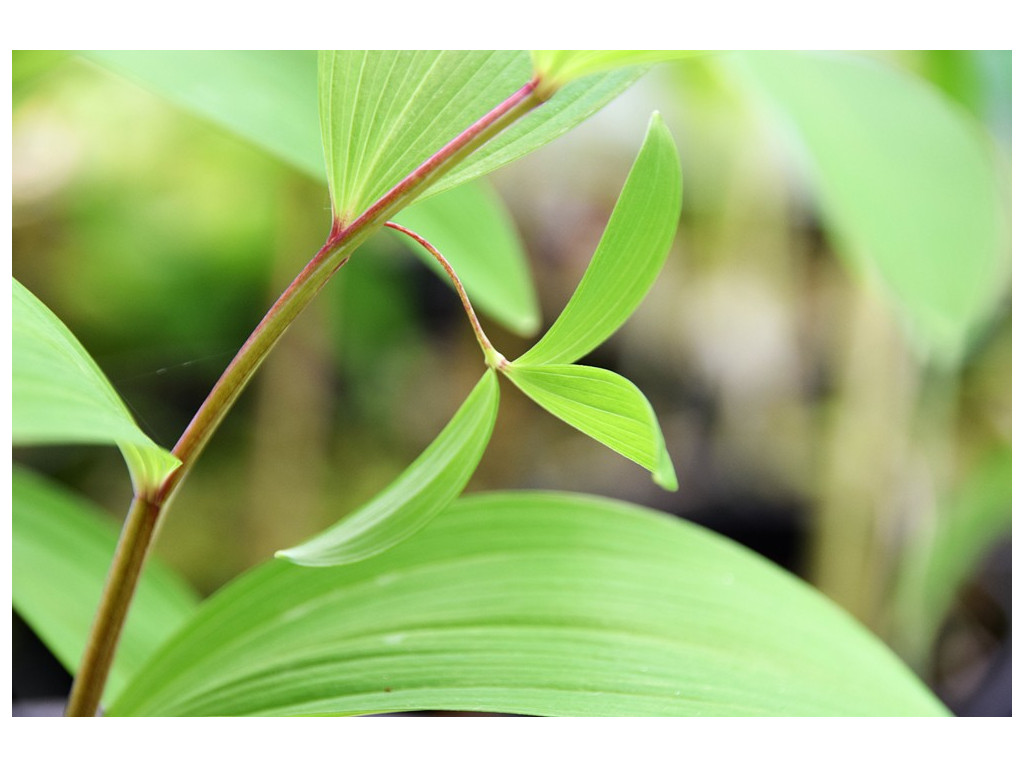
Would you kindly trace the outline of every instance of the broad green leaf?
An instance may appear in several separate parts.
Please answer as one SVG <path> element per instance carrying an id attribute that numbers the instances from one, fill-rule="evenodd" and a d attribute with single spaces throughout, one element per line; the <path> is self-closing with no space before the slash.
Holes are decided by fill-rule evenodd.
<path id="1" fill-rule="evenodd" d="M 70 673 L 76 672 L 118 538 L 118 527 L 99 508 L 16 466 L 12 478 L 12 587 L 14 607 Z M 189 619 L 199 602 L 197 597 L 173 572 L 151 559 L 143 572 L 119 646 L 103 701 L 110 702 L 161 644 Z"/>
<path id="2" fill-rule="evenodd" d="M 579 365 L 524 366 L 517 363 L 506 366 L 503 371 L 516 386 L 548 412 L 652 472 L 654 480 L 667 490 L 674 491 L 678 488 L 675 472 L 653 409 L 640 390 L 626 378 L 607 370 Z"/>
<path id="3" fill-rule="evenodd" d="M 317 54 L 313 51 L 235 51 L 94 51 L 84 53 L 86 57 L 155 91 L 174 103 L 256 144 L 318 180 L 325 179 L 324 157 L 319 128 L 317 85 Z"/>
<path id="4" fill-rule="evenodd" d="M 470 395 L 438 437 L 389 487 L 361 508 L 343 518 L 340 522 L 301 545 L 276 553 L 280 557 L 306 566 L 331 566 L 362 560 L 386 550 L 418 531 L 460 494 L 478 465 L 491 435 L 497 414 L 499 394 L 496 374 L 489 368 Z"/>
<path id="5" fill-rule="evenodd" d="M 994 450 L 983 459 L 958 489 L 950 501 L 939 509 L 939 516 L 933 529 L 917 535 L 903 560 L 895 600 L 895 639 L 898 648 L 917 664 L 922 665 L 926 662 L 942 620 L 950 609 L 958 589 L 990 548 L 1000 539 L 1010 535 L 1012 503 L 1012 450 L 1007 444 Z"/>
<path id="6" fill-rule="evenodd" d="M 91 51 L 83 54 L 91 60 L 158 92 L 173 102 L 257 144 L 315 178 L 325 178 L 324 151 L 320 128 L 316 51 Z M 402 125 L 390 126 L 405 131 L 406 138 L 428 147 L 408 171 L 531 79 L 533 69 L 526 51 L 478 52 L 447 52 L 428 78 L 428 87 L 445 80 L 449 68 L 472 80 L 457 96 L 466 120 L 461 125 L 448 108 L 436 115 L 430 107 L 445 104 L 436 94 L 419 92 L 411 102 L 396 105 L 403 112 Z M 634 82 L 644 70 L 636 67 L 578 81 L 560 90 L 553 98 L 488 143 L 430 189 L 430 196 L 487 173 L 547 143 L 589 117 Z M 398 94 L 373 94 L 365 81 L 344 95 L 354 101 L 360 99 L 379 111 L 395 105 Z M 395 59 L 436 55 L 428 52 L 372 52 L 373 62 L 382 66 Z M 401 137 L 390 135 L 389 151 L 400 149 L 393 142 Z M 363 53 L 343 52 L 346 62 Z M 422 129 L 428 132 L 422 136 L 411 136 Z M 475 76 L 467 70 L 480 66 Z M 362 117 L 372 121 L 373 116 L 365 112 Z"/>
<path id="7" fill-rule="evenodd" d="M 542 87 L 559 88 L 572 81 L 582 77 L 623 67 L 654 64 L 694 56 L 697 51 L 643 50 L 563 50 L 561 51 L 532 51 L 531 56 L 536 73 L 540 76 Z"/>
<path id="8" fill-rule="evenodd" d="M 323 149 L 319 127 L 317 84 L 317 54 L 313 51 L 104 51 L 86 53 L 86 57 L 155 91 L 179 106 L 249 140 L 318 181 L 325 180 Z M 474 188 L 457 189 L 410 206 L 397 218 L 432 241 L 455 266 L 474 302 L 498 321 L 522 335 L 533 335 L 539 326 L 538 308 L 524 253 L 500 198 L 483 183 Z"/>
<path id="9" fill-rule="evenodd" d="M 472 496 L 457 501 L 419 533 L 377 557 L 337 568 L 308 569 L 275 560 L 248 573 L 207 601 L 194 621 L 165 646 L 110 710 L 114 715 L 331 715 L 426 709 L 472 710 L 539 715 L 943 715 L 947 710 L 878 639 L 804 583 L 742 547 L 690 523 L 619 502 L 571 494 L 507 493 Z"/>
<path id="10" fill-rule="evenodd" d="M 125 457 L 136 492 L 156 486 L 181 463 L 176 458 L 150 440 L 135 423 L 127 407 L 99 368 L 71 333 L 52 312 L 16 280 L 12 278 L 13 296 L 12 382 L 12 436 L 15 444 L 27 445 L 60 443 L 117 444 Z"/>
<path id="11" fill-rule="evenodd" d="M 928 83 L 869 60 L 837 54 L 746 53 L 737 58 L 747 81 L 764 93 L 794 128 L 810 160 L 821 203 L 840 250 L 858 273 L 881 281 L 897 306 L 904 312 L 924 349 L 949 362 L 957 358 L 1009 289 L 1009 218 L 1001 195 L 994 149 L 977 122 Z"/>
<path id="12" fill-rule="evenodd" d="M 520 357 L 518 362 L 527 365 L 574 362 L 606 340 L 634 311 L 649 290 L 664 263 L 674 238 L 681 206 L 682 182 L 678 156 L 671 135 L 656 112 L 652 117 L 643 145 L 630 172 L 591 262 L 569 302 L 553 325 L 537 344 Z"/>
<path id="13" fill-rule="evenodd" d="M 531 80 L 532 70 L 528 54 L 522 51 L 333 51 L 320 54 L 320 111 L 324 150 L 335 215 L 343 221 L 351 221 L 442 147 Z M 435 184 L 435 193 L 488 172 L 552 140 L 594 112 L 627 87 L 637 76 L 636 71 L 584 81 L 559 93 L 465 160 L 452 177 Z"/>
<path id="14" fill-rule="evenodd" d="M 496 192 L 481 182 L 464 185 L 406 208 L 395 218 L 399 223 L 415 231 L 434 245 L 453 266 L 475 306 L 521 335 L 526 336 L 536 333 L 540 325 L 539 308 L 522 245 L 513 223 Z M 448 283 L 448 277 L 433 257 L 401 235 L 403 239 Z"/>
<path id="15" fill-rule="evenodd" d="M 352 221 L 435 152 L 527 82 L 530 76 L 526 58 L 513 52 L 475 51 L 327 51 L 320 54 L 319 80 L 321 129 L 329 183 L 336 218 Z"/>

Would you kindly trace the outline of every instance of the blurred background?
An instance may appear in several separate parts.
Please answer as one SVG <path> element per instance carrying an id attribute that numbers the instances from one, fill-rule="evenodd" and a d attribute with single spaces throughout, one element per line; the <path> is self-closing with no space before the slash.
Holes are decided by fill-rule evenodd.
<path id="1" fill-rule="evenodd" d="M 877 287 L 856 278 L 834 252 L 806 178 L 779 132 L 713 56 L 657 67 L 588 123 L 489 177 L 512 213 L 531 267 L 546 326 L 557 316 L 584 272 L 655 108 L 661 111 L 679 146 L 685 182 L 682 224 L 665 268 L 647 300 L 622 330 L 582 362 L 615 370 L 635 382 L 656 408 L 681 486 L 671 495 L 652 484 L 648 473 L 555 419 L 503 381 L 498 427 L 468 491 L 532 488 L 580 491 L 632 501 L 698 522 L 751 548 L 816 585 L 888 642 L 959 715 L 1010 715 L 1010 520 L 1011 334 L 1009 272 L 999 305 L 956 366 L 938 365 L 917 352 L 898 314 Z M 47 52 L 13 52 L 13 273 L 69 326 L 130 404 L 140 424 L 160 445 L 172 446 L 218 376 L 272 302 L 324 241 L 331 221 L 328 190 L 264 152 L 78 56 Z M 456 295 L 400 241 L 384 232 L 363 246 L 286 335 L 224 423 L 178 495 L 155 552 L 206 595 L 246 568 L 324 528 L 383 488 L 435 437 L 480 376 L 483 361 Z M 922 76 L 975 116 L 1010 163 L 1010 53 L 944 51 L 863 54 Z M 88 496 L 120 520 L 132 493 L 117 450 L 78 446 L 14 451 L 14 459 Z M 14 702 L 64 694 L 71 681 L 15 616 Z M 532 344 L 482 317 L 490 339 L 511 360 Z"/>

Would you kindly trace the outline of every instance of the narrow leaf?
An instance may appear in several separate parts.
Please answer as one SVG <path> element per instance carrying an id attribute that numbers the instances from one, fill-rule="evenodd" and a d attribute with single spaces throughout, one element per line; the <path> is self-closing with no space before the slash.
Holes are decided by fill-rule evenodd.
<path id="1" fill-rule="evenodd" d="M 426 238 L 441 252 L 454 268 L 474 304 L 507 327 L 524 336 L 535 334 L 540 327 L 540 314 L 523 247 L 513 222 L 496 192 L 482 181 L 461 186 L 408 207 L 396 217 L 397 221 Z M 449 279 L 439 264 L 419 247 L 412 249 L 448 283 Z"/>
<path id="2" fill-rule="evenodd" d="M 490 437 L 497 414 L 499 393 L 496 374 L 489 368 L 462 406 L 434 442 L 384 491 L 358 510 L 348 515 L 335 525 L 301 545 L 277 553 L 278 557 L 306 566 L 330 566 L 362 560 L 384 551 L 415 533 L 462 492 L 479 463 Z"/>
<path id="3" fill-rule="evenodd" d="M 318 180 L 325 179 L 323 151 L 319 129 L 317 86 L 317 55 L 315 51 L 236 51 L 99 51 L 83 52 L 87 58 L 158 93 L 174 103 L 250 141 Z"/>
<path id="4" fill-rule="evenodd" d="M 518 388 L 551 414 L 652 472 L 654 480 L 667 490 L 674 491 L 678 488 L 675 472 L 653 409 L 640 390 L 626 378 L 607 370 L 578 365 L 525 366 L 512 364 L 502 370 Z"/>
<path id="5" fill-rule="evenodd" d="M 618 502 L 569 494 L 510 493 L 473 496 L 456 501 L 418 534 L 375 558 L 332 569 L 304 569 L 277 560 L 251 571 L 206 602 L 199 615 L 158 654 L 110 710 L 115 715 L 334 715 L 424 709 L 468 710 L 543 715 L 878 715 L 940 715 L 949 713 L 884 644 L 810 587 L 750 551 L 688 522 Z"/>
<path id="6" fill-rule="evenodd" d="M 1009 220 L 1005 201 L 1001 197 L 994 149 L 977 122 L 928 83 L 866 59 L 831 54 L 747 53 L 737 58 L 745 81 L 766 95 L 793 127 L 810 160 L 821 203 L 839 249 L 857 273 L 881 281 L 898 308 L 905 314 L 924 349 L 948 361 L 960 357 L 971 337 L 991 315 L 1009 289 Z"/>
<path id="7" fill-rule="evenodd" d="M 685 58 L 696 55 L 698 51 L 642 50 L 564 50 L 560 51 L 532 51 L 531 56 L 535 70 L 540 77 L 544 87 L 554 89 L 561 88 L 567 83 L 582 77 L 623 67 L 653 64 Z"/>
<path id="8" fill-rule="evenodd" d="M 99 368 L 71 333 L 52 312 L 16 280 L 12 279 L 13 294 L 12 389 L 12 432 L 14 443 L 23 445 L 65 443 L 118 444 L 125 458 L 136 492 L 156 486 L 181 463 L 176 458 L 150 440 L 135 423 L 127 407 Z"/>
<path id="9" fill-rule="evenodd" d="M 647 293 L 664 263 L 674 238 L 681 206 L 682 182 L 678 156 L 672 137 L 656 112 L 652 117 L 644 142 L 631 170 L 594 255 L 579 285 L 564 310 L 542 339 L 518 360 L 523 364 L 571 363 L 597 347 L 625 322 Z"/>
<path id="10" fill-rule="evenodd" d="M 12 587 L 14 608 L 72 675 L 78 666 L 118 538 L 118 526 L 97 507 L 16 466 L 12 478 Z M 103 701 L 110 702 L 161 644 L 189 619 L 198 604 L 198 597 L 174 573 L 155 560 L 149 560 L 142 575 L 122 637 Z"/>

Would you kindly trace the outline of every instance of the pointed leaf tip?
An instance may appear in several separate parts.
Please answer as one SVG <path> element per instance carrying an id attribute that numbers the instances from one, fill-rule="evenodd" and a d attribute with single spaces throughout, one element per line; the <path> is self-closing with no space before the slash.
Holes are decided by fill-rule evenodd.
<path id="1" fill-rule="evenodd" d="M 525 366 L 515 362 L 502 370 L 520 390 L 551 414 L 652 472 L 654 482 L 671 492 L 678 489 L 677 478 L 653 409 L 640 390 L 626 378 L 607 370 L 579 365 L 559 365 Z"/>
<path id="2" fill-rule="evenodd" d="M 461 493 L 480 461 L 491 435 L 497 414 L 499 391 L 496 374 L 489 368 L 446 427 L 431 444 L 392 484 L 366 504 L 331 527 L 300 545 L 275 553 L 275 557 L 306 566 L 333 566 L 362 560 L 384 551 L 414 534 Z"/>
<path id="3" fill-rule="evenodd" d="M 181 464 L 177 458 L 156 444 L 137 426 L 128 408 L 96 363 L 64 324 L 37 298 L 16 279 L 12 279 L 12 436 L 15 444 L 30 445 L 53 444 L 117 444 L 128 466 L 136 493 L 156 487 Z"/>
<path id="4" fill-rule="evenodd" d="M 629 174 L 590 264 L 568 304 L 545 335 L 516 362 L 528 365 L 574 362 L 601 344 L 624 323 L 645 297 L 666 260 L 675 236 L 682 200 L 682 178 L 678 154 L 672 136 L 658 113 L 653 113 L 644 142 Z"/>

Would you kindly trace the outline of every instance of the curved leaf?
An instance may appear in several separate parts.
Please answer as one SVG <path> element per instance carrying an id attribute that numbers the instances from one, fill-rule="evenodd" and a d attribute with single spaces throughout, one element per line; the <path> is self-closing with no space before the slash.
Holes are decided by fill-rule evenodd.
<path id="1" fill-rule="evenodd" d="M 12 385 L 12 434 L 14 443 L 23 445 L 65 443 L 118 444 L 125 458 L 136 492 L 156 486 L 180 464 L 179 460 L 151 441 L 135 423 L 127 407 L 99 368 L 71 333 L 52 312 L 16 280 L 12 279 L 13 296 Z"/>
<path id="2" fill-rule="evenodd" d="M 548 412 L 652 472 L 656 483 L 673 492 L 678 488 L 675 472 L 653 409 L 640 390 L 626 378 L 607 370 L 578 365 L 525 366 L 511 363 L 502 370 L 515 385 Z"/>
<path id="3" fill-rule="evenodd" d="M 429 709 L 451 709 L 549 715 L 938 715 L 947 711 L 879 640 L 804 583 L 738 545 L 694 525 L 622 503 L 571 494 L 506 493 L 468 497 L 453 504 L 417 535 L 375 558 L 339 568 L 307 569 L 276 561 L 253 570 L 210 599 L 190 625 L 164 647 L 110 710 L 115 715 L 321 715 Z"/>
<path id="4" fill-rule="evenodd" d="M 1009 220 L 999 184 L 994 151 L 981 128 L 967 113 L 925 82 L 868 60 L 838 55 L 757 52 L 737 57 L 745 78 L 764 93 L 794 127 L 811 160 L 822 205 L 842 254 L 860 274 L 879 278 L 910 322 L 927 350 L 954 361 L 1009 289 Z"/>
<path id="5" fill-rule="evenodd" d="M 438 249 L 455 269 L 474 304 L 507 327 L 524 336 L 535 334 L 540 326 L 539 307 L 520 238 L 498 194 L 483 182 L 466 184 L 408 207 L 395 217 L 396 221 L 420 234 Z M 412 249 L 448 283 L 449 279 L 437 261 L 417 247 Z"/>
<path id="6" fill-rule="evenodd" d="M 80 662 L 118 538 L 118 527 L 101 509 L 16 466 L 12 478 L 12 587 L 14 608 L 73 675 Z M 104 695 L 105 703 L 113 699 L 163 642 L 185 623 L 198 606 L 198 597 L 170 570 L 152 559 L 143 571 Z"/>
<path id="7" fill-rule="evenodd" d="M 590 264 L 568 304 L 541 340 L 517 360 L 523 364 L 572 363 L 598 346 L 620 327 L 639 304 L 653 283 L 665 261 L 674 238 L 681 207 L 682 181 L 678 156 L 672 137 L 656 112 L 651 119 L 646 136 Z"/>
<path id="8" fill-rule="evenodd" d="M 496 375 L 489 368 L 467 399 L 437 438 L 389 487 L 361 508 L 343 518 L 340 522 L 301 545 L 278 552 L 276 556 L 306 566 L 330 566 L 362 560 L 390 548 L 417 531 L 460 494 L 478 465 L 491 435 L 497 413 L 499 393 Z"/>

